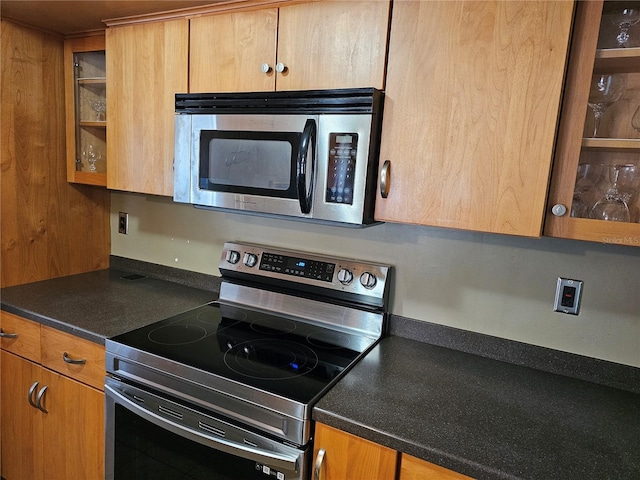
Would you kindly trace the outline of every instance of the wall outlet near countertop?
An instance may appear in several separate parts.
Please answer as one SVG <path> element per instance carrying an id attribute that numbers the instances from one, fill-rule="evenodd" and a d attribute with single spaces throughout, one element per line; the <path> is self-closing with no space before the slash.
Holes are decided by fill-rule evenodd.
<path id="1" fill-rule="evenodd" d="M 119 215 L 118 222 L 118 232 L 121 234 L 128 234 L 128 213 L 124 212 L 119 212 L 118 217 Z"/>
<path id="2" fill-rule="evenodd" d="M 568 279 L 559 277 L 557 281 L 556 292 L 554 303 L 554 311 L 569 314 L 578 315 L 582 290 L 583 281 L 578 280 Z"/>

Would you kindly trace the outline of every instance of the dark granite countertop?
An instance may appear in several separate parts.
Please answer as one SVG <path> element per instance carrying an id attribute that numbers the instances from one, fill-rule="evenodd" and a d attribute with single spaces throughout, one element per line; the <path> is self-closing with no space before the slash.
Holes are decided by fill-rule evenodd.
<path id="1" fill-rule="evenodd" d="M 623 366 L 496 339 L 490 341 L 469 332 L 456 332 L 442 327 L 405 319 L 391 324 L 391 336 L 385 338 L 314 406 L 313 419 L 478 479 L 617 479 L 640 479 L 640 369 Z M 105 339 L 215 300 L 221 279 L 112 256 L 110 269 L 1 289 L 0 308 L 103 345 Z M 141 273 L 144 278 L 127 279 L 131 273 Z M 526 367 L 531 360 L 537 368 Z M 600 383 L 585 380 L 592 377 Z"/>
<path id="2" fill-rule="evenodd" d="M 640 479 L 640 394 L 623 390 L 396 336 L 385 338 L 315 405 L 313 416 L 315 420 L 478 479 L 617 479 Z"/>
<path id="3" fill-rule="evenodd" d="M 105 339 L 182 312 L 217 299 L 214 281 L 211 291 L 196 288 L 164 279 L 149 277 L 130 279 L 131 271 L 112 269 L 80 274 L 5 288 L 0 291 L 0 307 L 4 310 L 103 345 Z"/>

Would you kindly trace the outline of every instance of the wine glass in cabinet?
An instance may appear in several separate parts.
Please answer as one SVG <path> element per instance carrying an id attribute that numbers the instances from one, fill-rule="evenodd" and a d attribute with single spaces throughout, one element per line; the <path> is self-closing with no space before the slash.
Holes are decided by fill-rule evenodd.
<path id="1" fill-rule="evenodd" d="M 629 36 L 623 47 L 619 42 L 619 22 L 614 21 L 619 8 L 636 8 L 638 2 L 589 1 L 576 3 L 576 13 L 551 180 L 544 234 L 550 236 L 640 247 L 640 190 L 628 190 L 620 198 L 626 205 L 630 213 L 628 218 L 624 215 L 607 219 L 598 218 L 596 203 L 612 189 L 617 189 L 613 172 L 640 172 L 640 132 L 635 125 L 634 115 L 640 106 L 640 25 L 631 26 L 627 32 Z M 609 104 L 597 127 L 597 137 L 594 133 L 595 114 L 589 106 L 592 78 L 612 78 L 623 78 L 624 90 L 614 103 Z M 590 191 L 585 188 L 585 169 L 596 173 L 597 178 L 589 178 Z"/>
<path id="2" fill-rule="evenodd" d="M 104 33 L 96 35 L 65 40 L 64 52 L 65 70 L 66 136 L 67 160 L 67 178 L 69 182 L 106 186 L 106 115 L 106 79 L 105 40 Z"/>

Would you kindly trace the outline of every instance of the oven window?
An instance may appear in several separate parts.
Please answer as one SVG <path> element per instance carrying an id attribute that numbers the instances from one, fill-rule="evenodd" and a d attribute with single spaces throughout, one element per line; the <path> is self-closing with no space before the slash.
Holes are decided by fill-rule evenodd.
<path id="1" fill-rule="evenodd" d="M 115 480 L 142 480 L 146 479 L 163 480 L 168 479 L 175 480 L 198 479 L 219 480 L 270 480 L 270 476 L 263 473 L 259 465 L 254 461 L 233 456 L 205 446 L 182 437 L 159 427 L 136 415 L 120 405 L 115 404 L 115 429 L 116 433 L 114 476 Z"/>
<path id="2" fill-rule="evenodd" d="M 215 191 L 293 198 L 297 196 L 295 183 L 297 155 L 300 134 L 283 132 L 201 131 L 200 148 L 200 188 Z"/>

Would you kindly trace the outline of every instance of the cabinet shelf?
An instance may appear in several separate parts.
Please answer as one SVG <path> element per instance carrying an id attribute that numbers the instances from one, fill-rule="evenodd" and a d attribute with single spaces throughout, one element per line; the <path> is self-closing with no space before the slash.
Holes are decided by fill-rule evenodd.
<path id="1" fill-rule="evenodd" d="M 85 85 L 92 85 L 90 84 L 99 85 L 106 85 L 106 78 L 104 77 L 86 77 L 84 78 L 78 78 L 77 80 L 78 84 Z"/>
<path id="2" fill-rule="evenodd" d="M 596 54 L 594 73 L 607 73 L 611 72 L 630 73 L 637 72 L 640 68 L 640 47 L 632 48 L 597 49 Z"/>
<path id="3" fill-rule="evenodd" d="M 80 120 L 79 125 L 83 127 L 91 127 L 106 128 L 106 121 L 81 121 Z"/>
<path id="4" fill-rule="evenodd" d="M 640 151 L 640 139 L 609 138 L 583 138 L 582 143 L 582 147 L 590 149 L 614 150 L 617 151 Z"/>

